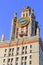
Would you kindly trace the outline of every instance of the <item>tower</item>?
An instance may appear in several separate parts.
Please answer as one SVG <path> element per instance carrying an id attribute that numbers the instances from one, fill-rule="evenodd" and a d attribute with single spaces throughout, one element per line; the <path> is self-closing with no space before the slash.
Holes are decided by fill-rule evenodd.
<path id="1" fill-rule="evenodd" d="M 14 18 L 12 20 L 12 24 L 11 31 L 10 40 L 14 40 L 15 38 L 16 26 L 17 17 L 17 13 L 14 13 Z"/>
<path id="2" fill-rule="evenodd" d="M 37 23 L 34 13 L 34 10 L 31 8 L 27 6 L 28 7 L 24 7 L 21 11 L 21 17 L 19 18 L 17 18 L 17 14 L 15 13 L 13 20 L 12 18 L 12 22 L 11 31 L 10 40 L 6 41 L 4 41 L 4 35 L 2 35 L 2 40 L 0 42 L 0 65 L 43 65 L 43 46 L 42 41 L 40 35 L 40 29 L 38 25 L 38 21 Z"/>
<path id="3" fill-rule="evenodd" d="M 34 10 L 29 7 L 25 7 L 22 11 L 21 9 L 21 16 L 18 20 L 17 18 L 16 25 L 16 38 L 29 37 L 37 35 L 37 31 L 38 25 L 37 27 L 38 23 L 36 21 L 34 13 Z M 40 33 L 40 32 L 39 31 L 39 33 Z"/>

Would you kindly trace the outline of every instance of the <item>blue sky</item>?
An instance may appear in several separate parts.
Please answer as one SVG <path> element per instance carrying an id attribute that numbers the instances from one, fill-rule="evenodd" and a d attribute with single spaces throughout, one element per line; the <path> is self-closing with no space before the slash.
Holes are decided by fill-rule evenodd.
<path id="1" fill-rule="evenodd" d="M 1 39 L 2 33 L 6 34 L 5 35 L 5 40 L 6 40 L 10 39 L 10 35 L 11 25 L 11 21 L 14 15 L 14 12 L 17 12 L 17 17 L 20 17 L 20 11 L 26 6 L 31 6 L 29 7 L 34 8 L 34 12 L 36 17 L 36 21 L 37 20 L 39 24 L 38 24 L 40 27 L 40 35 L 42 39 L 43 42 L 43 0 L 0 0 L 0 41 Z"/>

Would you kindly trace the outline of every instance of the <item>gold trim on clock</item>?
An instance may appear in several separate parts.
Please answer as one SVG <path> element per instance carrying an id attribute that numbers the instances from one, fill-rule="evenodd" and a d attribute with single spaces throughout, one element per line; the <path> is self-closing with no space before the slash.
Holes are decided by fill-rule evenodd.
<path id="1" fill-rule="evenodd" d="M 23 17 L 18 19 L 17 18 L 16 26 L 19 27 L 23 27 L 27 25 L 28 23 L 29 25 L 30 19 L 29 17 Z M 19 24 L 20 20 L 22 20 L 25 19 L 25 23 L 23 24 Z"/>

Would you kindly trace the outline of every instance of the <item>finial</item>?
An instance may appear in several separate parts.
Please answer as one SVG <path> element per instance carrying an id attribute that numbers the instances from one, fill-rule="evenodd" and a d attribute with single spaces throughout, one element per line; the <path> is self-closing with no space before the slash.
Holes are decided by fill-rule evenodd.
<path id="1" fill-rule="evenodd" d="M 14 17 L 17 17 L 17 13 L 14 13 Z"/>
<path id="2" fill-rule="evenodd" d="M 3 33 L 2 36 L 1 41 L 5 41 L 4 40 L 5 37 Z"/>

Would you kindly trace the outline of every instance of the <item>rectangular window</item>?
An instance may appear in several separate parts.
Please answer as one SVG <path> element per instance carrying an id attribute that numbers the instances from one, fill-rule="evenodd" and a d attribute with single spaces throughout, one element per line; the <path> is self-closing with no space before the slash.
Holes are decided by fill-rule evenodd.
<path id="1" fill-rule="evenodd" d="M 22 47 L 22 50 L 24 50 L 24 47 Z"/>
<path id="2" fill-rule="evenodd" d="M 22 60 L 24 60 L 24 57 L 22 57 Z"/>
<path id="3" fill-rule="evenodd" d="M 27 46 L 25 46 L 25 49 L 27 49 Z"/>
<path id="4" fill-rule="evenodd" d="M 32 64 L 32 61 L 30 61 L 29 64 Z"/>
<path id="5" fill-rule="evenodd" d="M 10 61 L 10 59 L 8 59 L 8 64 Z"/>
<path id="6" fill-rule="evenodd" d="M 17 56 L 16 60 L 17 62 L 19 58 Z"/>
<path id="7" fill-rule="evenodd" d="M 5 59 L 3 59 L 3 62 L 5 62 Z"/>
<path id="8" fill-rule="evenodd" d="M 30 45 L 30 48 L 32 48 L 32 45 Z"/>
<path id="9" fill-rule="evenodd" d="M 19 55 L 19 53 L 18 51 L 16 55 Z"/>
<path id="10" fill-rule="evenodd" d="M 8 49 L 5 49 L 5 53 L 7 50 Z"/>
<path id="11" fill-rule="evenodd" d="M 18 65 L 18 63 L 15 64 Z"/>
<path id="12" fill-rule="evenodd" d="M 32 53 L 32 50 L 30 50 L 30 53 Z"/>
<path id="13" fill-rule="evenodd" d="M 11 58 L 11 63 L 13 60 L 13 58 Z"/>
<path id="14" fill-rule="evenodd" d="M 12 63 L 11 65 L 13 65 Z"/>
<path id="15" fill-rule="evenodd" d="M 26 65 L 26 61 L 25 64 L 23 65 Z"/>
<path id="16" fill-rule="evenodd" d="M 19 47 L 17 47 L 17 51 L 19 51 Z"/>
<path id="17" fill-rule="evenodd" d="M 32 56 L 32 55 L 30 55 L 29 57 L 31 60 Z"/>
<path id="18" fill-rule="evenodd" d="M 14 48 L 12 48 L 12 53 L 14 50 Z"/>
<path id="19" fill-rule="evenodd" d="M 7 54 L 4 54 L 4 58 L 6 55 Z"/>
<path id="20" fill-rule="evenodd" d="M 11 53 L 9 53 L 9 56 L 11 56 Z"/>
<path id="21" fill-rule="evenodd" d="M 26 65 L 26 62 L 22 62 L 21 65 Z"/>
<path id="22" fill-rule="evenodd" d="M 10 47 L 9 52 L 11 52 L 11 48 Z"/>
<path id="23" fill-rule="evenodd" d="M 27 60 L 27 56 L 25 56 L 25 60 Z"/>
<path id="24" fill-rule="evenodd" d="M 12 57 L 14 54 L 15 53 L 12 53 Z"/>
<path id="25" fill-rule="evenodd" d="M 24 54 L 24 51 L 22 51 L 22 54 Z"/>
<path id="26" fill-rule="evenodd" d="M 27 54 L 27 51 L 25 51 L 25 54 Z"/>
<path id="27" fill-rule="evenodd" d="M 26 18 L 28 15 L 28 13 L 26 13 Z"/>

